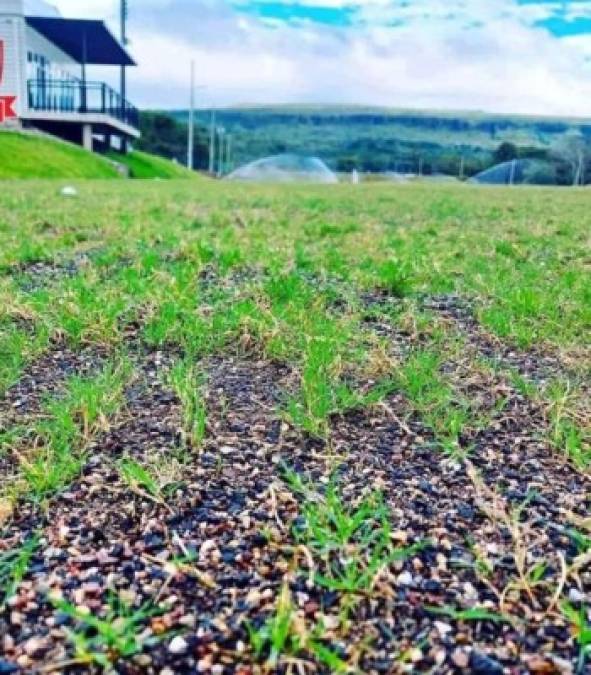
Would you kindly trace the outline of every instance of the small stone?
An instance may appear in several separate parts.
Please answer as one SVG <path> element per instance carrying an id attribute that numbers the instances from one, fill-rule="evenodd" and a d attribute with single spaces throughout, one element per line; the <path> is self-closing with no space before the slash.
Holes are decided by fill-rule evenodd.
<path id="1" fill-rule="evenodd" d="M 1 659 L 0 660 L 0 675 L 7 675 L 12 673 L 16 673 L 19 669 L 19 666 L 14 663 Z"/>
<path id="2" fill-rule="evenodd" d="M 411 586 L 413 583 L 413 577 L 411 573 L 407 571 L 403 571 L 397 578 L 397 585 L 402 586 Z"/>
<path id="3" fill-rule="evenodd" d="M 340 625 L 340 620 L 338 616 L 330 615 L 325 615 L 322 620 L 322 623 L 327 630 L 337 630 Z"/>
<path id="4" fill-rule="evenodd" d="M 21 654 L 17 659 L 17 663 L 19 667 L 25 670 L 29 668 L 31 666 L 32 662 L 32 660 L 25 654 Z"/>
<path id="5" fill-rule="evenodd" d="M 415 647 L 411 649 L 408 653 L 408 659 L 409 659 L 411 663 L 416 663 L 420 662 L 423 658 L 423 653 L 420 649 Z"/>
<path id="6" fill-rule="evenodd" d="M 24 645 L 24 650 L 27 655 L 33 658 L 37 658 L 41 657 L 48 648 L 48 645 L 46 641 L 37 637 L 31 637 Z"/>
<path id="7" fill-rule="evenodd" d="M 181 636 L 176 636 L 170 643 L 168 647 L 169 652 L 176 655 L 184 654 L 188 649 L 188 644 Z"/>
<path id="8" fill-rule="evenodd" d="M 451 626 L 449 624 L 442 622 L 438 621 L 434 622 L 435 627 L 442 638 L 446 638 L 444 637 L 453 630 Z"/>
<path id="9" fill-rule="evenodd" d="M 186 615 L 182 617 L 181 617 L 178 622 L 179 624 L 192 629 L 196 627 L 197 619 L 195 615 Z"/>
<path id="10" fill-rule="evenodd" d="M 135 656 L 133 660 L 136 665 L 143 668 L 148 668 L 152 663 L 152 659 L 149 655 L 145 654 L 140 654 Z"/>
<path id="11" fill-rule="evenodd" d="M 11 625 L 15 626 L 19 626 L 23 624 L 24 618 L 24 616 L 20 613 L 16 611 L 12 611 L 10 614 L 10 621 Z"/>
<path id="12" fill-rule="evenodd" d="M 477 589 L 475 588 L 473 584 L 469 582 L 465 582 L 463 586 L 464 595 L 466 599 L 471 600 L 477 600 L 479 596 Z"/>
<path id="13" fill-rule="evenodd" d="M 531 658 L 524 659 L 530 672 L 540 675 L 554 675 L 557 671 L 557 667 L 553 662 L 538 655 L 533 655 Z M 570 671 L 564 670 L 565 673 Z"/>
<path id="14" fill-rule="evenodd" d="M 477 651 L 472 651 L 469 664 L 471 671 L 475 675 L 503 675 L 504 671 L 503 666 L 495 659 L 487 655 Z"/>
<path id="15" fill-rule="evenodd" d="M 575 588 L 571 588 L 569 591 L 568 598 L 569 596 L 569 601 L 573 603 L 581 603 L 585 601 L 585 595 Z"/>
<path id="16" fill-rule="evenodd" d="M 132 589 L 123 589 L 119 592 L 119 596 L 122 602 L 130 606 L 132 606 L 135 601 L 137 597 L 136 591 Z"/>
<path id="17" fill-rule="evenodd" d="M 459 668 L 464 669 L 468 668 L 470 660 L 469 654 L 464 650 L 460 649 L 456 649 L 452 654 L 451 659 L 454 665 Z"/>
<path id="18" fill-rule="evenodd" d="M 211 654 L 201 659 L 197 664 L 197 672 L 207 672 L 211 670 L 212 658 Z"/>

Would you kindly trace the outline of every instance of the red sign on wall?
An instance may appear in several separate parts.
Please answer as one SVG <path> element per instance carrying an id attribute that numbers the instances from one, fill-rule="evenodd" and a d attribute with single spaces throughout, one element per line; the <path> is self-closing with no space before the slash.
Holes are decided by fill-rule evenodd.
<path id="1" fill-rule="evenodd" d="M 16 96 L 11 96 L 5 95 L 0 97 L 0 123 L 2 123 L 8 119 L 13 119 L 17 117 L 14 107 L 16 100 Z M 4 72 L 5 56 L 5 45 L 4 41 L 0 40 L 0 85 L 2 84 Z"/>

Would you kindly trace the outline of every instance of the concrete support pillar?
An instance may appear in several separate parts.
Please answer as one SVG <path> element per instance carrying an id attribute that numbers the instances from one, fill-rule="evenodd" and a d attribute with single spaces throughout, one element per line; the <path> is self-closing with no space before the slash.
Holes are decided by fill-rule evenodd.
<path id="1" fill-rule="evenodd" d="M 93 131 L 92 124 L 83 124 L 82 133 L 82 137 L 83 147 L 87 150 L 91 152 L 93 151 Z"/>

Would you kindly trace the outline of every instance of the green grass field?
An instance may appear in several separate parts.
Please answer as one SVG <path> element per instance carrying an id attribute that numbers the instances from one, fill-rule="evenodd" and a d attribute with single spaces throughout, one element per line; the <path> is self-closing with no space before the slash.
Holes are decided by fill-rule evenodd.
<path id="1" fill-rule="evenodd" d="M 114 166 L 102 157 L 89 153 L 83 149 L 68 143 L 56 141 L 51 138 L 38 135 L 13 132 L 0 132 L 0 179 L 25 178 L 118 178 L 119 174 Z"/>
<path id="2" fill-rule="evenodd" d="M 158 178 L 167 179 L 195 178 L 195 174 L 187 169 L 187 168 L 160 157 L 139 151 L 134 151 L 124 156 L 114 153 L 110 156 L 113 160 L 123 164 L 129 168 L 131 178 L 142 179 Z"/>
<path id="3" fill-rule="evenodd" d="M 78 197 L 63 198 L 55 181 L 2 182 L 0 205 L 0 634 L 7 635 L 0 659 L 28 671 L 41 667 L 85 671 L 127 667 L 129 672 L 296 673 L 585 672 L 591 650 L 591 589 L 590 220 L 586 190 L 484 189 L 464 185 L 258 186 L 198 181 L 77 181 Z"/>
<path id="4" fill-rule="evenodd" d="M 151 179 L 194 178 L 195 174 L 168 160 L 146 153 L 135 151 L 124 156 L 114 152 L 107 157 L 91 153 L 78 146 L 38 134 L 0 131 L 0 179 L 103 179 L 122 178 L 113 161 L 128 167 L 131 178 Z"/>

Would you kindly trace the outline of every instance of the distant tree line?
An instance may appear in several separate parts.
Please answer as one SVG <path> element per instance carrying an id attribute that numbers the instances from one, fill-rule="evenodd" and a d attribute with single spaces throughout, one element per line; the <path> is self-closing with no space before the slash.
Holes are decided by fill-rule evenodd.
<path id="1" fill-rule="evenodd" d="M 187 124 L 166 113 L 149 111 L 140 113 L 140 127 L 141 137 L 135 147 L 140 150 L 164 157 L 184 165 L 187 163 Z M 202 127 L 197 125 L 196 130 L 193 163 L 197 169 L 206 170 L 208 166 L 209 153 L 208 144 L 208 132 Z"/>
<path id="2" fill-rule="evenodd" d="M 224 110 L 217 113 L 218 124 L 232 134 L 235 166 L 266 156 L 287 153 L 318 156 L 336 171 L 421 173 L 425 175 L 442 174 L 468 178 L 498 164 L 524 159 L 533 160 L 526 180 L 534 183 L 567 185 L 591 183 L 591 126 L 574 127 L 565 122 L 544 120 L 535 122 L 516 118 L 466 119 L 447 116 L 419 115 L 381 115 L 373 113 L 303 113 L 257 109 L 251 110 Z M 187 111 L 160 112 L 148 111 L 141 114 L 140 130 L 143 134 L 137 148 L 186 164 L 187 140 Z M 197 116 L 194 157 L 194 167 L 207 170 L 209 158 L 209 112 Z M 507 130 L 525 139 L 524 144 L 502 139 L 496 146 L 491 140 Z"/>

